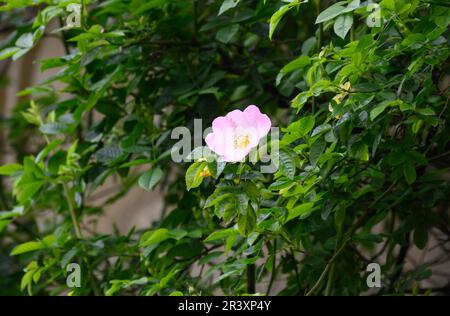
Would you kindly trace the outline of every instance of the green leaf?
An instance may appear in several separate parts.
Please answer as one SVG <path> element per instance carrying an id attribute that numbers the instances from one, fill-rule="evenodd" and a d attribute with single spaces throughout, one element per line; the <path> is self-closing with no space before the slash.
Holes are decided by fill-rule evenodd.
<path id="1" fill-rule="evenodd" d="M 428 233 L 427 229 L 423 226 L 421 225 L 414 230 L 414 234 L 413 237 L 415 245 L 420 249 L 424 249 L 427 243 L 428 239 Z"/>
<path id="2" fill-rule="evenodd" d="M 32 279 L 35 272 L 34 270 L 30 270 L 32 271 L 27 271 L 24 275 L 21 280 L 20 290 L 22 291 L 27 287 L 29 287 L 32 283 Z"/>
<path id="3" fill-rule="evenodd" d="M 75 248 L 73 248 L 67 252 L 66 252 L 62 258 L 60 263 L 60 267 L 63 269 L 65 269 L 68 264 L 73 258 L 75 256 L 76 256 L 79 250 L 78 249 L 78 248 L 73 247 Z"/>
<path id="4" fill-rule="evenodd" d="M 104 163 L 104 164 L 108 164 L 112 162 L 118 158 L 122 155 L 122 149 L 117 145 L 110 145 L 103 148 L 102 148 L 95 153 L 95 156 L 98 161 Z"/>
<path id="5" fill-rule="evenodd" d="M 368 161 L 369 159 L 369 155 L 368 146 L 364 143 L 360 141 L 358 142 L 356 142 L 351 146 L 350 151 L 350 156 L 356 159 L 363 161 Z"/>
<path id="6" fill-rule="evenodd" d="M 286 180 L 282 181 L 277 181 L 270 184 L 269 189 L 273 191 L 278 191 L 283 189 L 287 189 L 291 187 L 296 184 L 292 181 L 290 180 Z"/>
<path id="7" fill-rule="evenodd" d="M 231 250 L 233 246 L 237 236 L 237 234 L 233 234 L 228 237 L 225 243 L 225 254 L 228 255 L 228 254 Z"/>
<path id="8" fill-rule="evenodd" d="M 326 145 L 325 141 L 324 141 L 323 137 L 319 137 L 311 146 L 310 151 L 310 162 L 312 166 L 316 166 L 317 162 L 321 155 Z"/>
<path id="9" fill-rule="evenodd" d="M 216 188 L 216 191 L 208 197 L 205 203 L 204 208 L 207 208 L 215 205 L 226 199 L 231 198 L 233 198 L 233 194 L 230 193 L 222 190 L 217 190 Z"/>
<path id="10" fill-rule="evenodd" d="M 67 125 L 63 123 L 59 122 L 52 122 L 50 123 L 44 124 L 38 129 L 43 133 L 49 135 L 56 135 L 64 133 L 67 129 Z"/>
<path id="11" fill-rule="evenodd" d="M 121 165 L 120 164 L 120 168 L 127 168 L 144 164 L 148 164 L 152 162 L 152 160 L 147 158 L 142 158 L 134 160 L 125 163 Z"/>
<path id="12" fill-rule="evenodd" d="M 336 34 L 337 35 L 343 39 L 345 39 L 345 38 L 347 34 L 350 30 L 352 26 L 353 22 L 353 16 L 350 12 L 349 14 L 340 15 L 336 20 L 334 24 L 334 30 Z"/>
<path id="13" fill-rule="evenodd" d="M 17 255 L 29 252 L 47 248 L 51 247 L 55 240 L 55 238 L 53 235 L 49 235 L 44 238 L 40 241 L 32 241 L 21 244 L 17 246 L 11 251 L 11 255 Z"/>
<path id="14" fill-rule="evenodd" d="M 374 121 L 376 117 L 380 115 L 389 105 L 392 101 L 383 101 L 377 106 L 375 108 L 371 110 L 370 114 L 370 118 L 373 122 Z"/>
<path id="15" fill-rule="evenodd" d="M 243 214 L 245 214 L 247 211 L 249 203 L 249 198 L 247 194 L 243 193 L 236 193 L 238 194 L 234 194 L 234 196 L 236 200 L 236 206 L 239 212 Z"/>
<path id="16" fill-rule="evenodd" d="M 280 150 L 280 151 L 279 155 L 283 173 L 290 179 L 293 179 L 295 175 L 296 168 L 294 160 L 292 153 L 286 150 Z"/>
<path id="17" fill-rule="evenodd" d="M 291 8 L 289 5 L 285 5 L 281 7 L 280 8 L 280 9 L 272 15 L 271 19 L 270 20 L 269 39 L 272 40 L 272 37 L 274 32 L 282 18 Z"/>
<path id="18" fill-rule="evenodd" d="M 239 4 L 240 0 L 224 0 L 220 8 L 218 16 L 229 10 L 235 7 Z"/>
<path id="19" fill-rule="evenodd" d="M 4 220 L 13 218 L 19 216 L 20 216 L 23 214 L 24 208 L 23 206 L 18 206 L 13 209 L 14 210 L 8 211 L 0 211 L 0 220 Z"/>
<path id="20" fill-rule="evenodd" d="M 216 35 L 216 39 L 221 42 L 226 44 L 230 42 L 239 29 L 239 25 L 237 24 L 233 24 L 220 29 L 217 33 Z"/>
<path id="21" fill-rule="evenodd" d="M 313 129 L 315 123 L 315 119 L 314 116 L 310 115 L 304 117 L 299 120 L 292 123 L 285 129 L 283 131 L 288 133 L 284 135 L 282 140 L 287 143 L 290 143 L 297 140 L 302 137 L 303 137 Z"/>
<path id="22" fill-rule="evenodd" d="M 296 6 L 300 5 L 303 2 L 298 0 L 293 0 L 293 1 L 286 5 L 280 7 L 272 16 L 270 20 L 269 37 L 270 41 L 272 38 L 274 32 L 282 18 L 288 11 Z"/>
<path id="23" fill-rule="evenodd" d="M 227 238 L 232 235 L 235 235 L 237 232 L 232 228 L 226 228 L 228 229 L 224 229 L 218 230 L 210 234 L 204 241 L 205 242 L 210 242 L 218 240 Z"/>
<path id="24" fill-rule="evenodd" d="M 308 56 L 301 56 L 296 59 L 292 61 L 283 67 L 280 72 L 283 74 L 286 74 L 301 68 L 303 68 L 309 65 L 310 63 L 310 57 Z"/>
<path id="25" fill-rule="evenodd" d="M 407 157 L 406 156 L 402 151 L 398 150 L 397 150 L 395 151 L 394 151 L 388 155 L 386 161 L 390 164 L 388 165 L 397 166 L 404 162 Z"/>
<path id="26" fill-rule="evenodd" d="M 0 51 L 0 61 L 10 57 L 12 56 L 20 50 L 20 48 L 16 47 L 9 47 Z"/>
<path id="27" fill-rule="evenodd" d="M 429 108 L 423 108 L 421 109 L 416 109 L 416 112 L 422 115 L 427 116 L 435 115 L 435 113 L 433 109 Z"/>
<path id="28" fill-rule="evenodd" d="M 213 177 L 217 179 L 221 175 L 224 170 L 226 166 L 226 162 L 220 159 L 214 159 L 214 161 L 210 162 L 208 162 L 208 168 L 210 171 Z"/>
<path id="29" fill-rule="evenodd" d="M 293 108 L 297 109 L 297 113 L 298 112 L 302 109 L 304 105 L 312 95 L 309 91 L 305 91 L 300 93 L 292 100 L 292 104 L 291 102 Z"/>
<path id="30" fill-rule="evenodd" d="M 238 213 L 238 208 L 236 204 L 238 203 L 232 196 L 230 193 L 230 199 L 225 199 L 221 201 L 221 203 L 216 204 L 214 208 L 214 213 L 219 219 L 223 219 L 224 223 L 230 223 Z"/>
<path id="31" fill-rule="evenodd" d="M 138 182 L 140 187 L 147 191 L 151 191 L 159 182 L 162 178 L 163 172 L 161 168 L 157 167 L 146 172 L 140 176 Z"/>
<path id="32" fill-rule="evenodd" d="M 416 178 L 416 170 L 414 164 L 410 162 L 408 162 L 403 164 L 403 172 L 406 180 L 408 184 L 411 184 L 415 182 Z"/>
<path id="33" fill-rule="evenodd" d="M 152 9 L 159 8 L 163 7 L 167 2 L 167 0 L 147 0 L 145 1 L 132 1 L 132 5 L 134 2 L 135 4 L 131 6 L 132 13 L 136 16 L 142 16 L 143 13 Z"/>
<path id="34" fill-rule="evenodd" d="M 429 162 L 428 161 L 424 155 L 424 154 L 414 150 L 407 150 L 405 154 L 407 155 L 408 159 L 410 159 L 416 163 L 417 163 L 421 165 L 425 165 Z"/>
<path id="35" fill-rule="evenodd" d="M 238 221 L 238 229 L 241 235 L 243 236 L 247 236 L 251 234 L 256 226 L 256 215 L 252 207 L 248 207 L 246 212 L 244 213 L 246 214 L 239 214 Z"/>
<path id="36" fill-rule="evenodd" d="M 10 164 L 6 165 L 0 166 L 0 175 L 8 175 L 8 176 L 12 174 L 23 170 L 23 169 L 22 165 L 18 164 Z"/>
<path id="37" fill-rule="evenodd" d="M 17 40 L 15 44 L 17 47 L 22 48 L 28 49 L 32 47 L 33 45 L 33 34 L 29 33 L 24 33 L 26 34 L 22 34 Z"/>
<path id="38" fill-rule="evenodd" d="M 344 13 L 345 9 L 346 8 L 338 4 L 335 4 L 322 11 L 317 18 L 315 23 L 317 24 L 325 22 L 332 19 L 341 14 Z"/>
<path id="39" fill-rule="evenodd" d="M 287 219 L 285 223 L 286 223 L 295 218 L 301 216 L 301 218 L 308 216 L 314 205 L 314 203 L 310 202 L 306 202 L 308 203 L 305 203 L 295 207 L 292 209 L 288 211 L 288 215 Z"/>
<path id="40" fill-rule="evenodd" d="M 193 188 L 199 187 L 203 180 L 203 178 L 201 175 L 202 171 L 204 170 L 207 165 L 207 162 L 196 162 L 192 164 L 191 165 L 187 170 L 185 178 L 186 186 L 188 191 Z"/>
<path id="41" fill-rule="evenodd" d="M 348 4 L 344 11 L 345 12 L 350 12 L 356 10 L 358 7 L 359 9 L 360 3 L 362 1 L 358 0 L 352 0 L 352 2 Z"/>
<path id="42" fill-rule="evenodd" d="M 63 142 L 62 140 L 58 139 L 56 139 L 49 143 L 38 155 L 35 160 L 35 161 L 37 164 L 41 162 L 50 152 Z"/>
<path id="43" fill-rule="evenodd" d="M 0 233 L 2 233 L 9 224 L 12 221 L 10 220 L 0 220 Z"/>
<path id="44" fill-rule="evenodd" d="M 44 184 L 44 181 L 38 180 L 36 181 L 32 181 L 24 183 L 21 187 L 17 189 L 16 196 L 17 196 L 17 200 L 22 204 L 28 203 L 31 198 L 35 195 Z"/>
<path id="45" fill-rule="evenodd" d="M 168 239 L 172 237 L 171 236 L 168 229 L 164 228 L 160 228 L 142 235 L 140 245 L 142 247 L 146 247 L 156 243 L 159 243 Z"/>
<path id="46" fill-rule="evenodd" d="M 169 233 L 170 237 L 174 239 L 179 240 L 183 238 L 188 235 L 188 232 L 186 230 L 182 229 L 173 229 L 169 231 Z"/>
<path id="47" fill-rule="evenodd" d="M 387 8 L 388 9 L 392 11 L 395 11 L 395 0 L 382 0 L 380 3 L 381 7 Z"/>

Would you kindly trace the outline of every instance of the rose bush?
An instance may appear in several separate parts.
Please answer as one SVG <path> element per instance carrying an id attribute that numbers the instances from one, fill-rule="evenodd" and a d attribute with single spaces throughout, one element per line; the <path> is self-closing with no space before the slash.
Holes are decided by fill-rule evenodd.
<path id="1" fill-rule="evenodd" d="M 0 60 L 23 58 L 43 37 L 60 36 L 66 55 L 37 61 L 41 70 L 58 69 L 58 73 L 19 93 L 23 97 L 9 117 L 1 119 L 1 129 L 8 131 L 8 143 L 15 151 L 16 163 L 1 165 L 0 234 L 0 294 L 53 295 L 63 293 L 74 295 L 205 295 L 209 294 L 352 295 L 367 293 L 366 266 L 373 261 L 381 266 L 382 287 L 374 289 L 376 294 L 430 293 L 449 289 L 432 289 L 422 282 L 433 278 L 433 265 L 448 261 L 448 253 L 435 260 L 405 264 L 412 249 L 444 248 L 449 240 L 449 159 L 448 28 L 450 12 L 447 2 L 422 0 L 342 1 L 191 0 L 115 0 L 11 1 L 0 6 L 1 25 L 9 35 L 0 43 Z M 105 209 L 137 186 L 149 191 L 160 187 L 168 213 L 144 230 L 132 230 L 127 234 L 99 234 L 86 221 L 100 218 Z M 198 117 L 214 130 L 204 140 L 212 151 L 191 163 L 173 163 L 170 154 L 175 141 L 169 136 L 176 126 L 192 127 Z M 280 138 L 270 137 L 264 146 L 273 151 L 280 166 L 274 173 L 263 173 L 259 154 L 254 161 L 243 161 L 273 126 L 281 128 Z M 90 205 L 89 198 L 98 187 L 116 178 L 122 190 L 99 205 Z M 82 266 L 81 288 L 66 289 L 67 264 L 74 262 Z M 79 27 L 66 25 L 69 4 L 80 5 Z M 52 220 L 38 226 L 38 220 L 44 211 L 50 211 Z"/>

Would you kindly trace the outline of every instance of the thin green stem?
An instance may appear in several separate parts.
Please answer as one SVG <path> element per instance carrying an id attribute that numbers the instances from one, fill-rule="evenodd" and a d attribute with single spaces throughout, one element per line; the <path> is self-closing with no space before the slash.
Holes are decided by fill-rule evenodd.
<path id="1" fill-rule="evenodd" d="M 333 287 L 335 276 L 335 262 L 332 262 L 331 265 L 329 273 L 328 278 L 327 284 L 325 292 L 325 296 L 329 296 L 333 294 Z M 340 244 L 341 237 L 342 233 L 340 229 L 337 234 L 336 240 L 335 253 L 336 253 L 339 248 Z"/>
<path id="2" fill-rule="evenodd" d="M 67 183 L 64 182 L 63 185 L 64 191 L 66 195 L 71 217 L 75 231 L 76 237 L 79 239 L 83 238 L 82 237 L 79 223 L 76 216 L 75 211 L 75 205 L 72 194 L 71 190 L 68 187 Z"/>
<path id="3" fill-rule="evenodd" d="M 319 278 L 312 288 L 311 288 L 309 292 L 306 293 L 306 296 L 311 296 L 319 287 L 322 282 L 326 276 L 331 267 L 331 265 L 336 259 L 344 249 L 347 243 L 350 239 L 351 238 L 347 237 L 339 248 L 335 253 L 331 259 L 330 259 L 325 268 L 322 272 Z"/>
<path id="4" fill-rule="evenodd" d="M 193 13 L 194 31 L 194 41 L 197 41 L 198 29 L 198 0 L 193 0 Z"/>
<path id="5" fill-rule="evenodd" d="M 81 0 L 81 25 L 84 30 L 87 30 L 87 21 L 86 23 L 87 17 L 87 8 L 85 2 L 85 0 Z"/>
<path id="6" fill-rule="evenodd" d="M 355 24 L 353 23 L 350 30 L 350 38 L 352 42 L 355 41 Z"/>
<path id="7" fill-rule="evenodd" d="M 320 23 L 319 26 L 319 31 L 317 43 L 317 51 L 320 52 L 322 46 L 323 30 L 323 23 Z M 317 17 L 320 13 L 321 9 L 320 4 L 320 0 L 316 0 L 316 9 Z"/>
<path id="8" fill-rule="evenodd" d="M 276 268 L 276 259 L 277 245 L 277 241 L 278 240 L 274 239 L 272 250 L 272 269 L 271 276 L 268 287 L 266 293 L 267 297 L 269 295 L 274 281 L 276 276 L 277 269 Z"/>
<path id="9" fill-rule="evenodd" d="M 95 279 L 95 277 L 93 273 L 92 273 L 90 278 L 90 282 L 91 286 L 94 296 L 100 296 L 102 294 L 100 289 L 99 288 Z"/>
<path id="10" fill-rule="evenodd" d="M 294 267 L 294 272 L 297 284 L 298 291 L 297 289 L 297 295 L 301 294 L 300 293 L 301 284 L 300 277 L 297 265 L 298 265 L 297 260 L 296 260 L 294 251 L 291 247 L 289 250 L 289 254 L 293 263 Z"/>

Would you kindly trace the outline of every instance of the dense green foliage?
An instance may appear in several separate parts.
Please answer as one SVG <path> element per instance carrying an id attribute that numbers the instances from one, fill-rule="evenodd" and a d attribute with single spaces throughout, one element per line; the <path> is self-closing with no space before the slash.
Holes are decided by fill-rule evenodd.
<path id="1" fill-rule="evenodd" d="M 420 285 L 431 273 L 426 263 L 406 272 L 402 268 L 406 254 L 413 245 L 425 248 L 431 228 L 448 234 L 449 172 L 449 94 L 442 77 L 448 71 L 450 10 L 445 2 L 420 0 L 384 0 L 375 4 L 361 1 L 183 0 L 93 0 L 82 3 L 81 27 L 58 29 L 68 53 L 64 56 L 39 61 L 41 71 L 60 67 L 58 74 L 20 93 L 30 99 L 17 105 L 13 114 L 0 127 L 9 129 L 9 142 L 17 151 L 17 163 L 0 167 L 3 179 L 0 221 L 0 293 L 56 294 L 66 290 L 66 264 L 77 261 L 82 267 L 82 287 L 70 290 L 73 295 L 105 294 L 172 295 L 240 294 L 269 291 L 274 281 L 280 280 L 282 295 L 325 294 L 354 295 L 366 292 L 366 265 L 371 262 L 381 263 L 382 285 L 377 294 L 403 294 Z M 193 120 L 200 117 L 208 127 L 214 117 L 256 103 L 281 130 L 279 159 L 282 167 L 274 174 L 261 174 L 258 166 L 250 163 L 219 165 L 205 161 L 175 165 L 169 153 L 176 140 L 169 139 L 172 128 L 179 126 L 193 127 Z M 0 59 L 19 59 L 48 34 L 47 23 L 60 19 L 64 26 L 67 5 L 81 1 L 11 0 L 0 9 L 2 18 L 16 28 L 1 44 Z M 86 230 L 86 218 L 97 218 L 135 185 L 151 191 L 159 183 L 170 213 L 145 231 L 132 230 L 126 235 L 102 235 Z M 122 190 L 101 205 L 88 205 L 89 196 L 109 178 L 119 178 Z M 40 213 L 51 210 L 54 219 L 37 227 L 36 219 Z M 37 13 L 33 19 L 20 19 L 22 13 L 33 5 Z M 54 82 L 63 83 L 63 88 L 55 89 Z M 212 177 L 203 172 L 208 165 Z"/>

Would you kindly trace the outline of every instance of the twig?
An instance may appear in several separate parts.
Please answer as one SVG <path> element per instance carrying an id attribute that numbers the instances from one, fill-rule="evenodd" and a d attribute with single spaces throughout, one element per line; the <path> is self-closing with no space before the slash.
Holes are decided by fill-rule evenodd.
<path id="1" fill-rule="evenodd" d="M 321 274 L 319 278 L 312 288 L 306 294 L 306 296 L 311 296 L 321 284 L 328 272 L 332 264 L 340 254 L 342 252 L 350 238 L 347 238 L 342 244 L 340 248 L 337 250 L 333 256 L 328 262 L 325 268 Z"/>
<path id="2" fill-rule="evenodd" d="M 393 275 L 391 276 L 390 281 L 388 292 L 391 292 L 394 288 L 396 282 L 400 276 L 403 268 L 404 262 L 407 256 L 410 245 L 410 234 L 407 234 L 406 239 L 406 244 L 401 247 L 395 263 L 395 271 Z"/>
<path id="3" fill-rule="evenodd" d="M 319 26 L 319 31 L 317 43 L 317 51 L 320 52 L 322 44 L 323 32 L 323 23 L 320 23 Z M 317 16 L 319 15 L 321 10 L 320 5 L 320 0 L 316 0 L 316 10 Z"/>
<path id="4" fill-rule="evenodd" d="M 292 248 L 290 248 L 290 255 L 292 260 L 294 264 L 294 271 L 297 283 L 297 287 L 298 287 L 300 293 L 300 289 L 301 285 L 299 273 L 297 266 L 297 262 L 295 258 L 294 252 Z"/>
<path id="5" fill-rule="evenodd" d="M 450 155 L 450 151 L 447 151 L 443 153 L 433 157 L 429 158 L 428 161 L 433 161 L 446 156 L 449 155 Z"/>
<path id="6" fill-rule="evenodd" d="M 66 195 L 71 217 L 75 231 L 76 237 L 79 239 L 83 238 L 82 237 L 79 224 L 75 213 L 75 205 L 74 203 L 72 194 L 66 183 L 64 181 L 63 185 L 64 191 Z"/>
<path id="7" fill-rule="evenodd" d="M 276 268 L 276 257 L 277 245 L 277 241 L 278 240 L 274 239 L 272 250 L 272 270 L 270 279 L 268 287 L 266 291 L 266 293 L 267 297 L 270 293 L 273 283 L 275 279 L 277 269 Z"/>
<path id="8" fill-rule="evenodd" d="M 333 287 L 332 289 L 333 282 L 334 284 L 335 267 L 335 263 L 333 262 L 330 267 L 330 272 L 328 276 L 328 279 L 325 291 L 325 296 L 329 296 L 332 295 Z M 338 228 L 339 230 L 337 233 L 335 249 L 335 253 L 338 250 L 340 243 L 342 232 L 342 228 Z"/>

